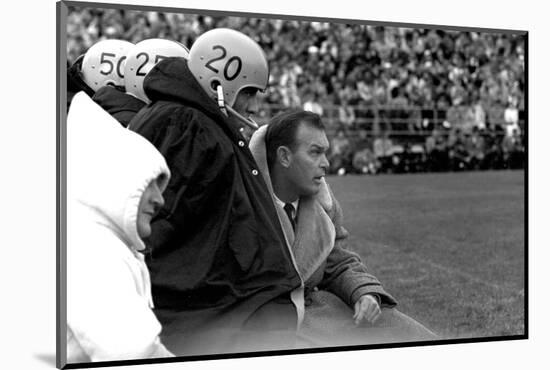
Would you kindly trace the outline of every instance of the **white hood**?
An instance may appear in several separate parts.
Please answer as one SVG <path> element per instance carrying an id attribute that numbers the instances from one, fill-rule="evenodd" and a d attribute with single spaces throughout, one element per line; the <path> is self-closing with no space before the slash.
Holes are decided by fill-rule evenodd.
<path id="1" fill-rule="evenodd" d="M 135 250 L 144 250 L 144 244 L 137 232 L 137 210 L 142 195 L 149 183 L 161 174 L 165 174 L 166 179 L 161 186 L 162 192 L 166 186 L 170 173 L 163 157 L 149 141 L 138 134 L 124 128 L 111 116 L 85 94 L 80 92 L 73 98 L 67 121 L 67 192 L 69 205 L 79 204 L 88 209 L 90 215 L 96 222 L 109 228 L 131 248 Z"/>

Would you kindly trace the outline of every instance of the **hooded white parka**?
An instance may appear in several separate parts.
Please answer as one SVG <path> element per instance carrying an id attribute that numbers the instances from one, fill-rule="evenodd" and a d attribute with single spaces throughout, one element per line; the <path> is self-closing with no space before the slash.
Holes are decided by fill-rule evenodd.
<path id="1" fill-rule="evenodd" d="M 162 192 L 166 187 L 170 174 L 164 158 L 145 138 L 121 127 L 119 123 L 83 93 L 78 93 L 73 99 L 67 121 L 67 320 L 67 363 L 99 361 L 124 360 L 157 357 L 167 357 L 171 355 L 159 341 L 161 327 L 152 310 L 153 306 L 149 274 L 140 251 L 146 248 L 137 231 L 137 219 L 139 202 L 148 184 L 164 173 L 163 182 L 159 184 Z"/>

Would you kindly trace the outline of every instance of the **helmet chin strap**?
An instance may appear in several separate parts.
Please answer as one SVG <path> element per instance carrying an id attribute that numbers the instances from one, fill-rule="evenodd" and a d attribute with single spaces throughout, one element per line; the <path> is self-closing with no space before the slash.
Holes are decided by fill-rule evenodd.
<path id="1" fill-rule="evenodd" d="M 254 130 L 258 130 L 259 126 L 255 121 L 250 118 L 246 118 L 235 110 L 230 106 L 225 104 L 223 92 L 223 87 L 219 83 L 216 88 L 217 92 L 217 99 L 218 105 L 221 111 L 227 116 L 229 116 L 228 111 L 233 116 L 234 116 L 242 123 Z"/>
<path id="2" fill-rule="evenodd" d="M 216 86 L 217 94 L 217 99 L 218 105 L 220 109 L 224 115 L 228 116 L 228 114 L 225 105 L 223 93 L 223 88 L 220 83 Z"/>

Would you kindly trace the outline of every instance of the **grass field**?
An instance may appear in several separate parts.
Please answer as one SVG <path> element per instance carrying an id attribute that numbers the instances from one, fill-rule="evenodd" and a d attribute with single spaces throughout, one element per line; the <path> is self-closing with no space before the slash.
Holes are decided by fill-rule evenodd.
<path id="1" fill-rule="evenodd" d="M 359 253 L 368 266 L 399 302 L 399 309 L 420 321 L 445 338 L 473 338 L 524 334 L 524 268 L 525 264 L 524 171 L 490 171 L 454 173 L 328 177 L 329 182 L 344 211 L 345 225 L 350 232 L 349 248 Z"/>

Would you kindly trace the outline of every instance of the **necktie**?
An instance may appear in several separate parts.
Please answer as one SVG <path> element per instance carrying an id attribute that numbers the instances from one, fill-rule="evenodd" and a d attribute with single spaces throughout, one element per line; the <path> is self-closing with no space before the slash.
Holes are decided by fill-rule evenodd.
<path id="1" fill-rule="evenodd" d="M 291 203 L 287 203 L 284 205 L 284 209 L 291 223 L 293 230 L 295 230 L 295 225 L 296 227 L 295 221 L 293 215 L 294 208 L 292 204 Z"/>

